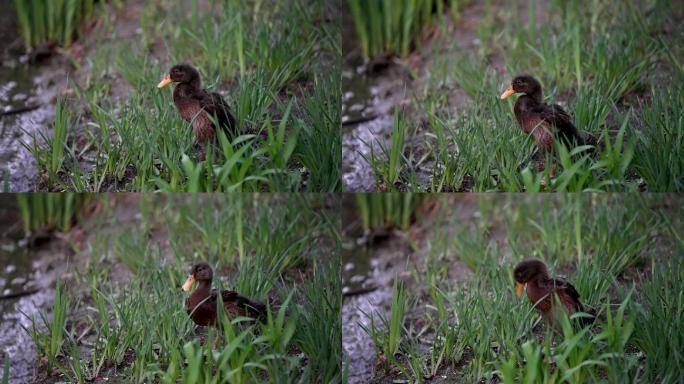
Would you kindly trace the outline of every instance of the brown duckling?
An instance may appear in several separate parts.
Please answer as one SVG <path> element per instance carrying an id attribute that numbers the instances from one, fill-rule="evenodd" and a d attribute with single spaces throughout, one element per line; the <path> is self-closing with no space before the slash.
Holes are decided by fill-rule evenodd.
<path id="1" fill-rule="evenodd" d="M 173 66 L 157 87 L 162 88 L 172 83 L 178 83 L 173 92 L 173 101 L 179 113 L 184 120 L 192 123 L 195 141 L 200 144 L 200 160 L 204 160 L 206 155 L 205 144 L 215 139 L 216 133 L 212 117 L 214 117 L 220 126 L 225 129 L 232 130 L 235 126 L 235 120 L 229 109 L 228 105 L 221 96 L 217 93 L 202 89 L 199 72 L 189 64 L 179 64 Z"/>
<path id="2" fill-rule="evenodd" d="M 499 98 L 505 99 L 517 93 L 523 94 L 517 98 L 514 107 L 514 111 L 517 122 L 524 132 L 532 135 L 539 148 L 545 152 L 552 152 L 554 148 L 554 133 L 569 147 L 587 144 L 596 145 L 596 140 L 589 135 L 581 133 L 573 124 L 570 117 L 561 106 L 554 104 L 547 104 L 543 102 L 543 94 L 540 82 L 532 76 L 526 75 L 515 76 L 509 86 Z"/>
<path id="3" fill-rule="evenodd" d="M 522 94 L 516 101 L 514 108 L 516 119 L 521 128 L 527 133 L 532 135 L 540 148 L 550 152 L 553 148 L 553 136 L 554 132 L 569 145 L 573 144 L 580 145 L 585 143 L 584 138 L 572 123 L 569 115 L 558 104 L 547 104 L 543 102 L 542 87 L 538 80 L 528 75 L 522 75 L 514 78 L 509 86 L 499 98 L 505 99 L 516 93 Z"/>
<path id="4" fill-rule="evenodd" d="M 557 307 L 557 303 L 554 296 L 558 298 L 563 310 L 569 315 L 578 312 L 588 313 L 591 317 L 579 317 L 580 324 L 584 326 L 592 323 L 594 319 L 594 315 L 586 311 L 580 300 L 580 295 L 572 284 L 562 279 L 551 277 L 547 268 L 544 262 L 535 258 L 529 258 L 522 261 L 516 265 L 513 275 L 516 282 L 516 295 L 520 298 L 525 289 L 528 298 L 539 312 L 544 320 L 549 324 L 556 324 Z"/>
<path id="5" fill-rule="evenodd" d="M 216 325 L 217 317 L 217 313 L 218 295 L 220 294 L 222 298 L 225 311 L 228 317 L 250 317 L 263 322 L 266 320 L 266 306 L 243 296 L 234 291 L 224 290 L 220 292 L 211 288 L 213 277 L 213 271 L 209 264 L 202 262 L 193 265 L 191 272 L 182 287 L 183 291 L 189 291 L 196 281 L 199 285 L 186 300 L 185 303 L 186 310 L 196 324 L 201 326 Z"/>

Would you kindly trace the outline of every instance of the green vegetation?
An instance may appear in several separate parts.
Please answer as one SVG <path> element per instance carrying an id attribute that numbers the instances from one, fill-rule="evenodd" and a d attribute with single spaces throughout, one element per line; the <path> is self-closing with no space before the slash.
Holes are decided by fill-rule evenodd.
<path id="1" fill-rule="evenodd" d="M 4 361 L 3 368 L 2 384 L 8 384 L 9 382 L 9 376 L 10 362 L 9 357 L 6 357 Z"/>
<path id="2" fill-rule="evenodd" d="M 22 193 L 16 195 L 25 231 L 28 234 L 35 230 L 41 229 L 45 227 L 55 227 L 61 231 L 65 231 L 69 230 L 78 213 L 79 209 L 88 198 L 88 195 L 80 195 L 72 193 Z"/>
<path id="3" fill-rule="evenodd" d="M 47 314 L 40 313 L 40 320 L 33 318 L 31 328 L 25 328 L 25 330 L 33 339 L 39 353 L 43 356 L 47 357 L 47 370 L 50 371 L 57 365 L 57 356 L 62 354 L 64 342 L 67 336 L 64 329 L 70 308 L 70 302 L 64 290 L 64 286 L 58 283 L 57 287 L 55 291 L 54 304 L 52 312 L 52 319 L 49 320 Z M 45 328 L 45 332 L 40 330 Z"/>
<path id="4" fill-rule="evenodd" d="M 69 47 L 77 35 L 81 24 L 92 15 L 95 1 L 91 0 L 15 0 L 17 14 L 26 49 L 30 49 L 44 43 L 55 43 L 65 47 Z"/>
<path id="5" fill-rule="evenodd" d="M 436 376 L 457 382 L 502 381 L 506 383 L 525 382 L 673 382 L 684 375 L 684 362 L 681 358 L 683 306 L 684 243 L 681 237 L 684 213 L 681 198 L 661 195 L 619 195 L 564 194 L 560 195 L 481 195 L 477 203 L 446 195 L 430 197 L 437 206 L 437 218 L 418 224 L 424 232 L 414 236 L 422 239 L 414 252 L 422 256 L 406 273 L 412 277 L 403 290 L 394 289 L 390 314 L 394 323 L 373 321 L 367 331 L 375 345 L 379 362 L 388 361 L 376 374 L 375 380 L 404 380 L 423 383 Z M 598 310 L 598 318 L 593 327 L 577 328 L 567 316 L 560 321 L 560 329 L 534 327 L 540 318 L 527 299 L 518 300 L 513 289 L 512 269 L 516 262 L 531 255 L 544 259 L 554 275 L 566 276 L 576 287 L 584 303 Z M 455 267 L 469 270 L 461 280 L 454 280 L 451 272 Z M 477 204 L 477 213 L 464 220 L 461 210 L 472 211 L 468 204 Z M 378 314 L 366 314 L 374 320 Z M 402 331 L 396 335 L 397 323 Z M 407 308 L 396 303 L 409 303 Z"/>
<path id="6" fill-rule="evenodd" d="M 632 2 L 613 2 L 590 7 L 579 1 L 552 1 L 539 13 L 534 0 L 521 4 L 487 3 L 474 15 L 479 23 L 477 30 L 462 30 L 468 37 L 455 45 L 450 32 L 433 40 L 417 53 L 430 58 L 415 93 L 415 114 L 406 116 L 407 122 L 395 122 L 392 135 L 398 130 L 406 133 L 402 140 L 407 143 L 398 163 L 388 156 L 372 159 L 378 188 L 414 191 L 633 191 L 646 189 L 652 191 L 681 191 L 684 178 L 683 135 L 684 123 L 678 112 L 682 106 L 682 49 L 681 14 L 673 3 L 663 2 L 636 5 Z M 501 101 L 498 97 L 514 76 L 522 73 L 532 74 L 543 82 L 545 102 L 561 103 L 569 112 L 576 127 L 600 139 L 600 147 L 556 148 L 555 155 L 545 162 L 559 165 L 555 176 L 548 167 L 538 172 L 531 157 L 535 149 L 535 142 L 518 127 L 512 109 L 513 101 Z M 456 21 L 452 28 L 465 29 L 473 20 Z M 470 39 L 479 41 L 476 45 L 465 49 L 460 45 L 469 43 Z M 454 100 L 466 99 L 462 104 L 454 107 Z M 455 91 L 463 94 L 454 98 Z"/>
<path id="7" fill-rule="evenodd" d="M 80 256 L 86 259 L 74 266 L 68 288 L 58 285 L 53 318 L 41 317 L 46 327 L 36 326 L 28 330 L 38 348 L 39 357 L 58 369 L 61 381 L 82 383 L 114 375 L 125 382 L 201 383 L 224 382 L 341 382 L 341 328 L 339 316 L 341 302 L 338 250 L 339 223 L 325 207 L 332 196 L 283 194 L 234 194 L 209 196 L 193 195 L 141 196 L 137 207 L 127 199 L 113 199 L 113 204 L 105 204 L 96 218 Z M 205 260 L 215 267 L 214 287 L 237 290 L 244 294 L 269 304 L 269 315 L 265 324 L 257 324 L 221 316 L 222 329 L 196 327 L 183 308 L 185 296 L 179 289 L 192 263 L 199 260 Z M 134 223 L 120 224 L 115 213 L 130 210 L 140 217 Z M 164 241 L 154 241 L 155 233 L 165 235 Z M 53 371 L 41 369 L 49 377 Z"/>
<path id="8" fill-rule="evenodd" d="M 354 19 L 356 33 L 364 55 L 367 59 L 381 55 L 397 55 L 403 57 L 408 55 L 413 44 L 419 35 L 437 19 L 442 16 L 446 3 L 451 8 L 453 15 L 457 14 L 459 0 L 453 0 L 348 0 L 348 4 Z"/>
<path id="9" fill-rule="evenodd" d="M 392 291 L 392 300 L 389 319 L 381 314 L 376 315 L 380 321 L 377 325 L 375 320 L 376 313 L 364 314 L 371 319 L 369 327 L 364 327 L 364 331 L 368 333 L 376 347 L 376 353 L 381 354 L 386 357 L 385 364 L 385 369 L 389 368 L 391 364 L 396 364 L 394 357 L 399 351 L 402 335 L 405 325 L 407 311 L 411 306 L 407 293 L 404 287 L 395 278 Z"/>
<path id="10" fill-rule="evenodd" d="M 339 80 L 339 25 L 334 22 L 335 4 L 325 1 L 288 0 L 267 7 L 258 2 L 232 0 L 209 2 L 207 10 L 200 12 L 195 1 L 191 17 L 173 2 L 151 3 L 142 7 L 139 17 L 141 35 L 122 39 L 118 35 L 116 14 L 124 11 L 108 3 L 96 12 L 105 21 L 85 44 L 91 48 L 89 74 L 72 82 L 75 100 L 69 100 L 56 125 L 55 135 L 36 134 L 33 152 L 40 170 L 50 176 L 50 184 L 41 187 L 56 190 L 92 191 L 336 191 L 340 189 L 341 144 L 339 138 L 341 90 Z M 153 80 L 163 77 L 172 64 L 187 61 L 199 69 L 205 87 L 215 90 L 230 90 L 227 100 L 237 120 L 236 132 L 220 132 L 217 141 L 208 151 L 206 161 L 200 162 L 190 124 L 181 119 L 173 104 L 169 89 L 157 89 Z M 78 104 L 86 105 L 82 114 L 73 112 Z"/>
<path id="11" fill-rule="evenodd" d="M 358 213 L 362 220 L 363 226 L 366 231 L 378 229 L 383 227 L 387 228 L 395 226 L 405 229 L 410 225 L 416 211 L 420 206 L 423 199 L 424 195 L 408 193 L 359 193 L 355 195 Z"/>

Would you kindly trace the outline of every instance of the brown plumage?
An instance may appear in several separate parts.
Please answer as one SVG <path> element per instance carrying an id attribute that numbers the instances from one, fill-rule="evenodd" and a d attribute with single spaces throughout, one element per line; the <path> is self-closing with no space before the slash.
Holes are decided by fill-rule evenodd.
<path id="1" fill-rule="evenodd" d="M 597 145 L 597 140 L 590 135 L 581 132 L 574 126 L 570 117 L 561 106 L 554 104 L 547 104 L 543 102 L 542 87 L 538 80 L 528 75 L 521 75 L 514 78 L 509 86 L 499 98 L 505 99 L 517 93 L 521 93 L 514 106 L 514 111 L 517 122 L 524 132 L 532 135 L 539 148 L 544 152 L 552 152 L 554 148 L 554 132 L 568 148 L 586 144 Z M 537 166 L 538 170 L 543 169 L 543 164 Z"/>
<path id="2" fill-rule="evenodd" d="M 200 145 L 200 160 L 204 160 L 206 143 L 214 140 L 216 127 L 212 121 L 213 116 L 221 128 L 232 130 L 235 126 L 235 122 L 228 105 L 219 94 L 202 89 L 199 72 L 193 67 L 187 64 L 180 64 L 172 67 L 168 75 L 157 86 L 162 88 L 171 83 L 178 83 L 173 92 L 173 101 L 180 115 L 184 120 L 192 123 L 195 139 Z"/>
<path id="3" fill-rule="evenodd" d="M 218 298 L 219 291 L 211 288 L 213 277 L 213 272 L 211 267 L 206 263 L 202 262 L 194 265 L 188 278 L 182 287 L 184 291 L 189 291 L 194 283 L 198 281 L 198 286 L 186 300 L 185 303 L 186 310 L 196 324 L 201 326 L 216 325 Z M 228 317 L 250 317 L 263 322 L 266 318 L 266 308 L 264 304 L 253 301 L 241 295 L 234 291 L 224 290 L 220 292 L 222 298 L 225 311 Z"/>
<path id="4" fill-rule="evenodd" d="M 580 301 L 580 295 L 572 284 L 560 278 L 552 278 L 545 264 L 541 260 L 534 258 L 529 258 L 518 263 L 514 270 L 514 278 L 516 282 L 516 293 L 520 298 L 524 289 L 528 298 L 540 313 L 545 321 L 550 324 L 556 324 L 557 304 L 555 297 L 557 297 L 562 306 L 562 310 L 571 315 L 576 312 L 583 312 L 588 313 Z M 586 325 L 593 322 L 593 314 L 592 318 L 586 317 L 580 317 L 580 325 Z"/>

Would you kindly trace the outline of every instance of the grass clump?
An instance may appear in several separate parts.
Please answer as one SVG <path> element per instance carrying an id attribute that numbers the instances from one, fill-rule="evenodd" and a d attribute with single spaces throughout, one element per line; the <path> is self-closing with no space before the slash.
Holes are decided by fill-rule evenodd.
<path id="1" fill-rule="evenodd" d="M 683 296 L 675 290 L 681 288 L 681 280 L 684 276 L 684 264 L 680 258 L 674 258 L 655 267 L 650 275 L 650 279 L 641 293 L 642 299 L 641 303 L 634 305 L 637 315 L 635 335 L 635 343 L 642 350 L 647 357 L 646 366 L 644 377 L 647 381 L 672 382 L 679 380 L 684 374 L 684 361 L 681 351 L 684 344 L 684 338 L 679 325 L 684 320 L 683 303 Z"/>
<path id="2" fill-rule="evenodd" d="M 28 50 L 45 43 L 55 43 L 64 47 L 69 47 L 77 35 L 81 24 L 93 14 L 95 0 L 72 0 L 64 1 L 42 0 L 15 0 L 15 6 L 26 49 Z"/>
<path id="3" fill-rule="evenodd" d="M 71 193 L 60 194 L 40 193 L 23 193 L 17 195 L 17 200 L 24 227 L 25 233 L 29 234 L 34 231 L 47 227 L 52 228 L 56 228 L 61 231 L 68 231 L 71 227 L 81 206 L 88 200 L 88 196 Z"/>
<path id="4" fill-rule="evenodd" d="M 396 55 L 402 57 L 407 56 L 420 33 L 432 24 L 434 20 L 440 17 L 447 2 L 453 9 L 459 1 L 453 0 L 402 0 L 398 1 L 376 0 L 347 0 L 352 13 L 356 29 L 356 33 L 364 55 L 368 59 L 381 55 Z"/>
<path id="5" fill-rule="evenodd" d="M 40 315 L 40 322 L 36 319 L 32 317 L 31 328 L 23 328 L 32 338 L 35 343 L 40 355 L 47 357 L 47 367 L 48 371 L 59 365 L 57 358 L 65 354 L 64 343 L 68 336 L 65 332 L 65 327 L 67 319 L 69 315 L 71 304 L 65 288 L 62 284 L 58 284 L 55 291 L 54 302 L 52 313 L 52 319 L 49 319 L 47 315 L 42 313 Z M 41 331 L 44 327 L 45 331 Z"/>
<path id="6" fill-rule="evenodd" d="M 419 194 L 391 192 L 391 193 L 363 193 L 356 194 L 356 204 L 365 230 L 369 231 L 382 228 L 389 228 L 395 226 L 404 229 L 410 225 L 411 221 L 424 198 L 425 197 Z"/>
<path id="7" fill-rule="evenodd" d="M 362 326 L 374 343 L 376 354 L 385 361 L 384 367 L 387 371 L 391 365 L 395 363 L 395 356 L 397 356 L 400 350 L 404 336 L 407 331 L 405 328 L 406 315 L 411 306 L 411 301 L 403 285 L 395 277 L 392 292 L 392 300 L 389 318 L 381 314 L 377 314 L 380 321 L 376 322 L 375 317 L 376 313 L 368 313 L 364 314 L 371 320 L 368 326 Z"/>

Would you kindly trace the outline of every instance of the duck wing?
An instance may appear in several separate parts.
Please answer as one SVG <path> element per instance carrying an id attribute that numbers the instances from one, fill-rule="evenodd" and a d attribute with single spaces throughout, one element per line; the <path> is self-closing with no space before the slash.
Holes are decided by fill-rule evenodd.
<path id="1" fill-rule="evenodd" d="M 567 144 L 584 145 L 585 141 L 578 129 L 573 124 L 569 115 L 564 111 L 562 107 L 556 104 L 545 104 L 540 106 L 539 106 L 537 111 L 543 120 L 547 122 L 556 128 L 559 135 L 565 142 Z"/>
<path id="2" fill-rule="evenodd" d="M 234 309 L 238 311 L 240 315 L 251 317 L 259 320 L 264 321 L 266 317 L 266 306 L 263 304 L 249 299 L 235 291 L 228 290 L 219 291 L 220 293 L 225 307 L 230 311 L 230 309 Z M 210 298 L 206 301 L 216 303 L 219 292 L 215 289 L 211 291 Z"/>
<path id="3" fill-rule="evenodd" d="M 564 305 L 570 309 L 577 311 L 582 311 L 583 309 L 582 305 L 580 302 L 580 295 L 572 284 L 563 279 L 557 278 L 552 278 L 548 279 L 545 279 L 539 282 L 540 287 L 550 292 L 555 292 L 559 297 Z"/>
<path id="4" fill-rule="evenodd" d="M 220 126 L 232 130 L 235 126 L 235 120 L 226 101 L 221 96 L 221 95 L 215 92 L 208 92 L 205 90 L 199 94 L 200 103 L 205 111 L 211 116 L 215 116 Z"/>

